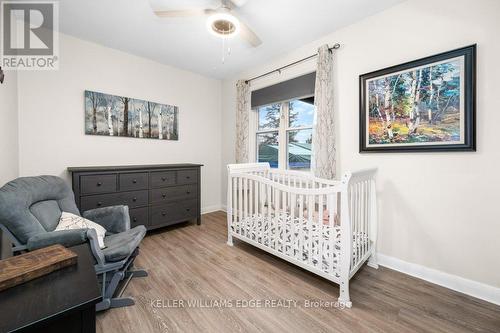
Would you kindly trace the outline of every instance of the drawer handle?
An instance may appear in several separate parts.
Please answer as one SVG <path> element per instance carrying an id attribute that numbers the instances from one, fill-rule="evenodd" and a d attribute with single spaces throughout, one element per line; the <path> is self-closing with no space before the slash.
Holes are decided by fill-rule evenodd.
<path id="1" fill-rule="evenodd" d="M 132 202 L 136 202 L 137 200 L 137 198 L 135 196 L 132 200 L 134 201 Z"/>
<path id="2" fill-rule="evenodd" d="M 135 216 L 133 219 L 133 222 L 137 222 L 137 218 Z"/>
<path id="3" fill-rule="evenodd" d="M 164 177 L 161 178 L 162 181 L 166 181 L 167 179 Z"/>
<path id="4" fill-rule="evenodd" d="M 189 194 L 192 192 L 188 191 L 185 193 L 189 195 Z"/>
<path id="5" fill-rule="evenodd" d="M 98 187 L 102 186 L 102 184 L 103 183 L 99 182 L 97 184 Z"/>
<path id="6" fill-rule="evenodd" d="M 162 194 L 162 197 L 165 198 L 166 198 L 166 194 Z"/>
<path id="7" fill-rule="evenodd" d="M 190 176 L 186 176 L 186 179 L 190 179 Z"/>
<path id="8" fill-rule="evenodd" d="M 137 180 L 135 179 L 132 181 L 135 185 L 137 182 Z"/>
<path id="9" fill-rule="evenodd" d="M 186 211 L 189 212 L 190 210 L 190 208 L 187 208 Z"/>
<path id="10" fill-rule="evenodd" d="M 162 212 L 162 216 L 166 216 L 166 212 Z"/>
<path id="11" fill-rule="evenodd" d="M 98 202 L 97 205 L 98 207 L 102 206 L 102 202 Z"/>

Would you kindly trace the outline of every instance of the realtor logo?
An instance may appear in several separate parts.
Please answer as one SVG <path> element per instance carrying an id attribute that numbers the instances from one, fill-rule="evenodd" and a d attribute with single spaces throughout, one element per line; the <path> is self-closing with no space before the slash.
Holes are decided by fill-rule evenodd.
<path id="1" fill-rule="evenodd" d="M 58 3 L 50 1 L 1 1 L 1 57 L 0 66 L 6 69 L 33 70 L 49 70 L 58 69 Z"/>

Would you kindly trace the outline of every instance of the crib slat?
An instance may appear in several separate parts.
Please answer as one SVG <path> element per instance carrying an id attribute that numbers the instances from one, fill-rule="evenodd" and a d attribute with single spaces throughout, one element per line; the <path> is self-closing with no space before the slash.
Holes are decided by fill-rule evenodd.
<path id="1" fill-rule="evenodd" d="M 365 235 L 366 223 L 366 181 L 363 180 L 361 183 L 362 191 L 362 221 L 360 235 L 361 260 L 364 256 L 365 252 L 364 235 Z"/>
<path id="2" fill-rule="evenodd" d="M 312 243 L 313 245 L 312 238 L 313 238 L 312 225 L 314 208 L 313 201 L 313 197 L 312 195 L 308 195 L 308 205 L 307 210 L 308 214 L 307 218 L 308 238 L 308 261 L 311 266 L 313 263 L 313 254 Z"/>
<path id="3" fill-rule="evenodd" d="M 296 230 L 295 217 L 296 199 L 296 195 L 295 193 L 291 193 L 291 200 L 290 204 L 291 210 L 290 208 L 291 220 L 291 242 L 289 254 L 290 256 L 295 257 L 294 248 L 296 240 Z"/>
<path id="4" fill-rule="evenodd" d="M 258 205 L 260 207 L 256 210 L 258 211 L 257 216 L 259 222 L 259 220 L 261 221 L 260 226 L 260 233 L 259 231 L 260 237 L 260 241 L 263 245 L 264 243 L 264 222 L 262 218 L 264 217 L 264 212 L 262 207 L 263 205 L 263 192 L 262 183 L 258 182 L 258 198 L 259 200 Z"/>
<path id="5" fill-rule="evenodd" d="M 243 216 L 243 179 L 240 177 L 238 177 L 238 208 L 240 221 L 239 222 L 240 235 L 242 235 L 243 236 L 245 232 L 243 224 L 244 219 Z"/>
<path id="6" fill-rule="evenodd" d="M 357 236 L 358 232 L 359 214 L 359 206 L 358 208 L 359 202 L 359 196 L 358 183 L 355 183 L 354 186 L 355 190 L 354 191 L 355 194 L 354 199 L 354 208 L 355 212 L 354 229 L 353 246 L 354 252 L 353 261 L 353 265 L 354 267 L 358 260 L 358 249 L 356 245 Z"/>
<path id="7" fill-rule="evenodd" d="M 243 181 L 243 215 L 245 223 L 244 224 L 244 235 L 248 238 L 250 238 L 249 233 L 250 229 L 249 229 L 248 208 L 248 178 L 244 178 Z"/>
<path id="8" fill-rule="evenodd" d="M 266 231 L 267 243 L 269 247 L 272 247 L 271 233 L 270 232 L 271 224 L 270 226 L 271 220 L 271 201 L 272 203 L 271 194 L 271 187 L 270 185 L 266 185 L 267 189 L 266 201 L 267 207 L 267 214 L 268 218 L 266 220 L 265 218 L 266 226 Z"/>
<path id="9" fill-rule="evenodd" d="M 360 262 L 361 258 L 360 237 L 362 226 L 362 184 L 360 181 L 358 184 L 358 228 L 356 236 L 357 236 L 357 260 L 356 264 Z"/>
<path id="10" fill-rule="evenodd" d="M 253 186 L 254 184 L 254 210 L 253 212 L 255 217 L 257 217 L 259 212 L 258 213 L 259 201 L 259 184 L 261 184 L 257 181 L 254 181 Z"/>
<path id="11" fill-rule="evenodd" d="M 357 209 L 358 219 L 357 223 L 356 244 L 357 251 L 356 264 L 360 261 L 360 255 L 359 240 L 359 236 L 361 228 L 361 183 L 357 183 L 357 189 L 358 187 L 357 194 Z"/>
<path id="12" fill-rule="evenodd" d="M 274 215 L 273 224 L 275 232 L 274 237 L 274 249 L 278 251 L 279 249 L 279 244 L 281 227 L 280 214 L 280 191 L 277 189 L 275 189 L 275 196 L 273 201 L 275 209 L 274 210 Z"/>
<path id="13" fill-rule="evenodd" d="M 324 234 L 324 227 L 323 218 L 324 214 L 323 199 L 324 201 L 323 195 L 319 195 L 318 211 L 319 235 L 318 245 L 319 245 L 318 249 L 319 261 L 318 266 L 319 264 L 319 269 L 324 270 L 323 267 L 323 256 Z"/>
<path id="14" fill-rule="evenodd" d="M 250 179 L 248 180 L 249 184 L 249 192 L 248 196 L 249 196 L 248 210 L 248 214 L 251 218 L 253 215 L 253 210 L 254 188 L 253 190 L 254 185 L 254 181 Z"/>
<path id="15" fill-rule="evenodd" d="M 362 257 L 361 237 L 363 230 L 363 207 L 364 203 L 363 194 L 363 182 L 360 182 L 359 185 L 360 192 L 359 195 L 359 220 L 358 241 L 358 250 L 359 252 L 358 263 L 361 261 Z"/>
<path id="16" fill-rule="evenodd" d="M 358 263 L 362 258 L 364 254 L 363 244 L 362 241 L 362 237 L 364 230 L 364 225 L 365 221 L 364 212 L 365 203 L 364 194 L 365 194 L 364 189 L 364 181 L 361 181 L 360 184 L 360 229 L 358 235 L 358 243 L 359 251 L 360 253 Z"/>
<path id="17" fill-rule="evenodd" d="M 298 251 L 297 255 L 299 256 L 299 260 L 303 260 L 304 250 L 304 245 L 305 243 L 303 226 L 304 218 L 304 195 L 300 195 L 299 198 L 300 198 L 299 203 L 299 225 L 298 223 L 299 231 L 299 238 Z"/>
<path id="18" fill-rule="evenodd" d="M 265 191 L 265 186 L 261 185 L 263 184 L 259 182 L 259 198 L 260 214 L 263 217 L 265 217 L 264 205 Z"/>
<path id="19" fill-rule="evenodd" d="M 250 217 L 254 217 L 255 211 L 255 203 L 254 205 L 256 198 L 256 181 L 254 180 L 249 180 L 250 192 L 250 196 L 249 211 Z"/>
<path id="20" fill-rule="evenodd" d="M 368 250 L 367 247 L 366 237 L 368 233 L 368 201 L 368 181 L 364 181 L 364 220 L 363 237 L 362 242 L 363 240 L 363 257 L 365 256 Z"/>
<path id="21" fill-rule="evenodd" d="M 240 230 L 240 235 L 244 236 L 245 232 L 243 224 L 243 178 L 239 177 L 238 178 L 238 215 L 240 218 L 239 222 Z"/>
<path id="22" fill-rule="evenodd" d="M 361 258 L 363 258 L 365 254 L 365 250 L 364 237 L 366 229 L 366 181 L 363 180 L 361 184 L 362 188 L 363 188 L 362 195 L 362 229 L 360 233 L 360 238 L 361 246 L 360 244 L 361 250 Z"/>
<path id="23" fill-rule="evenodd" d="M 370 230 L 369 236 L 370 250 L 373 254 L 376 250 L 377 240 L 378 229 L 377 231 L 377 218 L 378 220 L 376 204 L 377 206 L 377 198 L 376 185 L 374 180 L 371 180 L 370 185 L 370 222 L 369 230 Z"/>
<path id="24" fill-rule="evenodd" d="M 335 195 L 336 194 L 329 194 L 328 197 L 328 203 L 329 221 L 328 221 L 330 229 L 329 240 L 329 250 L 328 252 L 330 256 L 329 261 L 328 260 L 329 265 L 328 269 L 329 273 L 332 273 L 334 269 L 334 244 L 335 240 L 334 239 L 335 233 L 334 224 L 334 220 L 336 213 L 335 209 L 334 208 L 334 204 L 336 207 L 336 202 L 334 201 Z"/>
<path id="25" fill-rule="evenodd" d="M 354 267 L 357 258 L 356 257 L 357 255 L 355 245 L 355 241 L 354 243 L 356 233 L 357 225 L 357 188 L 356 184 L 352 184 L 352 201 L 353 209 L 352 207 L 353 213 L 352 227 L 353 235 L 352 240 L 353 244 L 352 249 L 353 251 L 352 264 Z"/>
<path id="26" fill-rule="evenodd" d="M 351 222 L 352 230 L 355 234 L 355 224 L 356 218 L 355 211 L 356 213 L 355 206 L 355 196 L 356 198 L 355 186 L 353 185 L 351 185 L 350 205 L 351 217 Z M 352 263 L 350 264 L 354 265 L 355 259 L 355 254 L 354 256 L 351 252 L 349 255 L 352 255 Z M 350 241 L 352 242 L 352 236 L 349 238 L 351 239 Z"/>
<path id="27" fill-rule="evenodd" d="M 232 205 L 233 221 L 234 231 L 237 232 L 236 224 L 237 222 L 237 180 L 234 176 L 232 179 L 233 184 L 232 187 L 233 194 L 232 195 Z"/>
<path id="28" fill-rule="evenodd" d="M 370 212 L 371 192 L 371 181 L 368 179 L 366 182 L 366 189 L 367 193 L 366 202 L 367 202 L 366 213 L 367 223 L 366 227 L 365 242 L 366 243 L 365 248 L 367 254 L 370 250 L 370 237 L 369 239 L 370 231 Z"/>
<path id="29" fill-rule="evenodd" d="M 352 226 L 352 230 L 354 237 L 356 234 L 357 212 L 356 205 L 357 201 L 357 197 L 356 186 L 354 183 L 352 186 L 351 202 L 352 206 L 351 211 L 352 209 L 352 221 L 351 219 Z M 356 253 L 354 245 L 354 238 L 351 238 L 353 243 L 352 251 L 353 250 L 352 263 L 353 267 L 355 265 L 356 257 Z"/>
<path id="30" fill-rule="evenodd" d="M 289 210 L 287 208 L 287 200 L 289 193 L 289 192 L 280 191 L 282 192 L 282 202 L 281 209 L 282 220 L 284 224 L 282 227 L 283 229 L 283 235 L 282 252 L 286 254 L 286 251 L 287 237 L 289 229 L 287 224 L 286 223 L 286 216 L 290 214 Z"/>

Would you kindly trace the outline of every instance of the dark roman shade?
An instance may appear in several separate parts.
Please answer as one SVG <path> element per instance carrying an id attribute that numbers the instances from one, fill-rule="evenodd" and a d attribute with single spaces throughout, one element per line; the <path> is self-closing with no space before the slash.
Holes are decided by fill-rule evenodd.
<path id="1" fill-rule="evenodd" d="M 262 106 L 298 98 L 314 96 L 316 72 L 313 72 L 302 76 L 254 91 L 251 94 L 251 105 L 252 109 Z"/>

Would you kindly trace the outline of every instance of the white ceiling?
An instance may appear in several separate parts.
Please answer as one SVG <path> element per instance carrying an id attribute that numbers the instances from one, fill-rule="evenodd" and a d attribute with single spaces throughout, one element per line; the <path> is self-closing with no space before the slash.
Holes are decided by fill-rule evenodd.
<path id="1" fill-rule="evenodd" d="M 257 48 L 253 48 L 237 37 L 230 40 L 231 54 L 222 65 L 222 41 L 208 32 L 205 25 L 206 19 L 202 17 L 188 18 L 159 18 L 154 15 L 152 7 L 156 9 L 179 9 L 203 7 L 214 8 L 220 4 L 217 0 L 151 0 L 151 5 L 149 0 L 60 0 L 60 29 L 63 33 L 170 65 L 216 78 L 226 78 L 250 67 L 258 65 L 352 23 L 405 0 L 250 0 L 236 11 L 240 18 L 256 32 L 264 43 Z"/>

